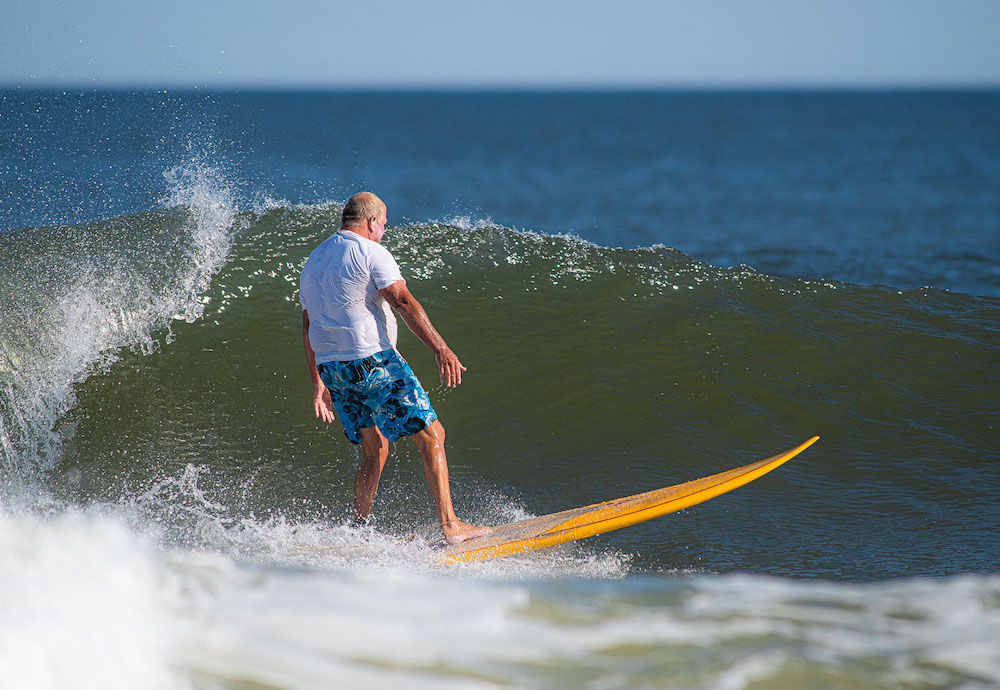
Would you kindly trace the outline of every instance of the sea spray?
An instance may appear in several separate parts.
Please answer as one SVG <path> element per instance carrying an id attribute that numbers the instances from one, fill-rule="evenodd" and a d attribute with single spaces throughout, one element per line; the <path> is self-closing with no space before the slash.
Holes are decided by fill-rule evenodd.
<path id="1" fill-rule="evenodd" d="M 234 192 L 221 170 L 201 160 L 172 168 L 164 173 L 170 192 L 162 203 L 169 208 L 181 207 L 188 212 L 191 231 L 190 269 L 179 276 L 178 284 L 181 288 L 176 296 L 178 309 L 174 317 L 191 322 L 201 314 L 200 294 L 207 288 L 212 276 L 222 267 L 228 255 L 238 210 Z"/>
<path id="2" fill-rule="evenodd" d="M 159 346 L 159 335 L 171 339 L 170 319 L 195 320 L 202 312 L 201 294 L 227 258 L 237 212 L 232 191 L 218 170 L 198 163 L 167 172 L 171 187 L 166 209 L 76 226 L 27 228 L 0 235 L 0 315 L 0 466 L 8 478 L 27 480 L 38 470 L 50 469 L 57 460 L 63 437 L 57 430 L 58 421 L 76 404 L 75 386 L 97 371 L 106 371 L 124 347 L 149 354 Z"/>

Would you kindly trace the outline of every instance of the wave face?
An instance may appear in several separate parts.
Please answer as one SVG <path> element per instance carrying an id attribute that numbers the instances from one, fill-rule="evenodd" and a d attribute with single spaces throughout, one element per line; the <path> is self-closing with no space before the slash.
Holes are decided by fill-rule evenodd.
<path id="1" fill-rule="evenodd" d="M 911 291 L 769 277 L 747 268 L 717 269 L 669 248 L 617 249 L 483 223 L 432 223 L 393 228 L 386 242 L 437 325 L 470 370 L 460 390 L 431 392 L 448 432 L 456 491 L 471 515 L 496 520 L 509 502 L 536 515 L 700 477 L 779 452 L 816 433 L 824 440 L 802 458 L 759 485 L 673 519 L 668 537 L 653 523 L 605 539 L 635 556 L 638 570 L 699 567 L 708 558 L 712 569 L 865 580 L 907 574 L 938 575 L 995 568 L 995 539 L 983 516 L 995 516 L 992 450 L 995 413 L 998 300 L 929 289 Z M 301 346 L 296 280 L 309 251 L 338 227 L 336 204 L 237 209 L 208 170 L 184 171 L 186 197 L 162 210 L 69 227 L 28 229 L 4 237 L 3 325 L 3 467 L 7 481 L 36 481 L 57 497 L 86 503 L 94 497 L 119 502 L 173 490 L 159 485 L 193 466 L 225 510 L 247 515 L 340 516 L 350 503 L 355 449 L 311 419 Z M 379 505 L 386 525 L 417 526 L 428 508 L 412 447 L 400 443 Z M 408 332 L 399 345 L 425 383 L 436 383 L 433 359 Z M 190 525 L 175 525 L 174 538 L 191 539 Z M 859 529 L 872 535 L 859 546 Z"/>

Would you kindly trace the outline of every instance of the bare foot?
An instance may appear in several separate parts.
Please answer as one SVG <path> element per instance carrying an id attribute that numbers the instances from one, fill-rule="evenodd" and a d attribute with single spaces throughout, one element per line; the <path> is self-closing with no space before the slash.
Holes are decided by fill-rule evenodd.
<path id="1" fill-rule="evenodd" d="M 460 543 L 469 539 L 484 536 L 491 532 L 490 528 L 486 527 L 478 527 L 470 525 L 460 520 L 454 520 L 442 525 L 442 531 L 444 534 L 447 544 L 452 545 Z"/>

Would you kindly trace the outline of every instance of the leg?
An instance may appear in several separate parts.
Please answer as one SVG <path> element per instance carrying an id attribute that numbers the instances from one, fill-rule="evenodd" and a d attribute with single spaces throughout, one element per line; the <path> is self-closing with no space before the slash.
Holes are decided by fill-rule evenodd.
<path id="1" fill-rule="evenodd" d="M 384 468 L 388 455 L 388 441 L 381 433 L 377 427 L 360 428 L 362 452 L 362 461 L 355 480 L 355 503 L 356 517 L 361 520 L 366 519 L 371 513 L 381 474 Z"/>
<path id="2" fill-rule="evenodd" d="M 484 527 L 474 527 L 458 519 L 454 511 L 451 498 L 446 457 L 444 446 L 445 432 L 440 422 L 436 420 L 423 430 L 411 436 L 418 448 L 421 455 L 425 476 L 430 486 L 437 508 L 443 532 L 449 544 L 455 544 L 470 538 L 487 534 L 490 530 Z"/>

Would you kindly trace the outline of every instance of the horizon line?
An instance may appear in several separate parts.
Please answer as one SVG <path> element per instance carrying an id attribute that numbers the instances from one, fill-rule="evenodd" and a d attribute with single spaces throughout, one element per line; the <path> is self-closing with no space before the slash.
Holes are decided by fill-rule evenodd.
<path id="1" fill-rule="evenodd" d="M 422 93 L 571 92 L 615 93 L 626 92 L 827 92 L 846 91 L 863 92 L 886 91 L 987 91 L 1000 90 L 1000 81 L 972 81 L 966 82 L 944 81 L 793 81 L 725 82 L 631 82 L 617 83 L 595 82 L 555 82 L 547 83 L 513 82 L 486 83 L 478 82 L 375 83 L 345 82 L 337 83 L 239 82 L 223 84 L 195 83 L 168 83 L 152 81 L 128 81 L 115 83 L 92 80 L 87 82 L 73 81 L 8 82 L 0 80 L 0 91 L 47 91 L 168 92 L 257 92 L 320 93 L 399 92 Z"/>

